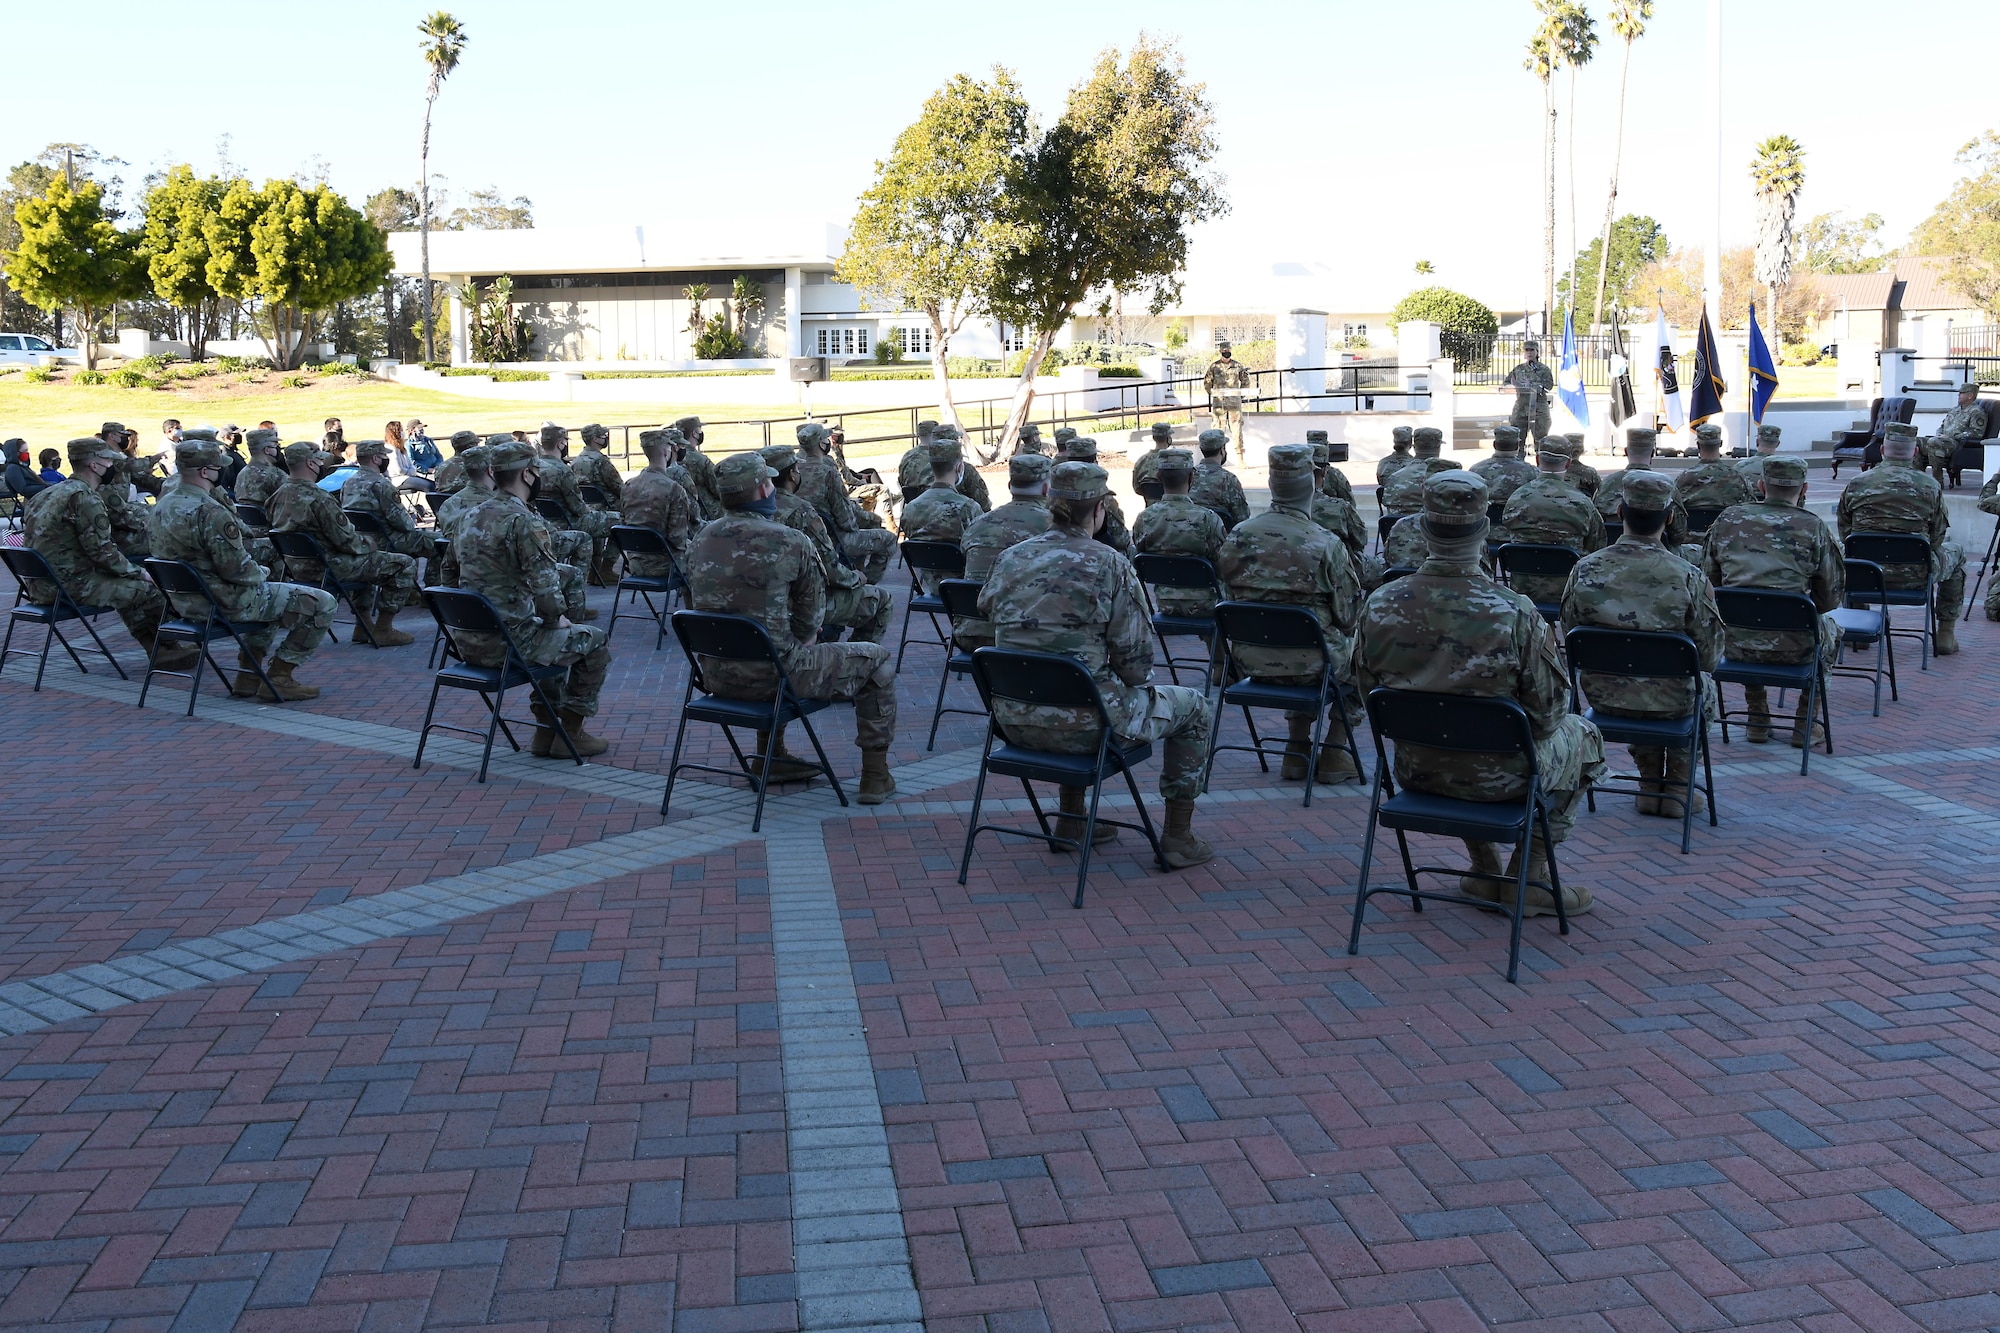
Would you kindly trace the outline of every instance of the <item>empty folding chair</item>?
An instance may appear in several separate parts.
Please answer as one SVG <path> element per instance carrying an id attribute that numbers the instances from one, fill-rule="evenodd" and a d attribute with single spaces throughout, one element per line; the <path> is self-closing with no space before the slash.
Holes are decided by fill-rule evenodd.
<path id="1" fill-rule="evenodd" d="M 283 563 L 287 580 L 326 591 L 340 601 L 345 601 L 363 640 L 373 647 L 380 647 L 368 618 L 359 604 L 359 598 L 374 591 L 375 585 L 355 580 L 342 580 L 336 576 L 323 548 L 315 537 L 303 531 L 271 531 L 269 538 Z M 338 635 L 329 627 L 328 636 L 337 643 Z"/>
<path id="2" fill-rule="evenodd" d="M 33 690 L 39 692 L 52 645 L 59 642 L 81 672 L 89 674 L 77 652 L 58 627 L 65 622 L 81 623 L 99 651 L 123 679 L 129 679 L 92 624 L 93 617 L 106 613 L 107 608 L 78 604 L 62 587 L 43 555 L 29 547 L 0 546 L 0 557 L 16 580 L 17 592 L 4 639 L 0 639 L 0 668 L 9 655 L 36 655 L 32 649 L 11 650 L 11 640 L 16 627 L 21 624 L 40 624 L 44 630 Z M 40 579 L 53 589 L 54 599 L 50 605 L 39 605 L 27 599 L 27 580 Z"/>
<path id="3" fill-rule="evenodd" d="M 412 768 L 420 767 L 430 730 L 446 730 L 484 739 L 477 782 L 485 783 L 496 730 L 502 732 L 515 752 L 521 749 L 500 711 L 507 690 L 527 684 L 571 758 L 580 766 L 583 761 L 559 716 L 555 702 L 544 690 L 545 683 L 568 674 L 567 664 L 536 666 L 526 661 L 495 607 L 481 594 L 465 589 L 423 588 L 420 594 L 446 637 L 452 640 L 454 661 L 448 661 L 436 671 Z M 444 687 L 477 693 L 489 709 L 489 721 L 484 731 L 433 721 L 438 698 Z M 471 665 L 454 637 L 461 633 L 499 638 L 505 645 L 504 661 L 497 668 Z"/>
<path id="4" fill-rule="evenodd" d="M 1850 604 L 1913 607 L 1921 607 L 1924 611 L 1921 628 L 1916 630 L 1890 628 L 1890 634 L 1917 639 L 1920 649 L 1920 670 L 1927 671 L 1937 622 L 1936 603 L 1936 568 L 1929 540 L 1912 534 L 1854 532 L 1842 543 L 1847 558 L 1873 562 L 1882 568 L 1886 580 L 1895 578 L 1894 567 L 1923 570 L 1921 587 L 1885 587 L 1878 595 L 1880 600 L 1857 603 L 1853 595 L 1848 598 Z"/>
<path id="5" fill-rule="evenodd" d="M 969 675 L 972 667 L 971 651 L 958 638 L 956 623 L 962 619 L 979 619 L 978 600 L 983 582 L 961 579 L 944 579 L 938 583 L 938 593 L 953 626 L 951 652 L 941 668 L 932 721 L 926 747 L 927 751 L 934 750 L 936 736 L 942 716 L 947 713 L 958 713 L 973 716 L 985 716 L 984 709 L 971 709 L 945 706 L 944 700 L 947 684 L 953 675 Z"/>
<path id="6" fill-rule="evenodd" d="M 912 584 L 902 623 L 896 666 L 899 672 L 909 640 L 909 624 L 913 612 L 924 612 L 930 617 L 937 644 L 950 653 L 950 640 L 946 628 L 939 620 L 945 609 L 940 599 L 923 591 L 921 574 L 929 573 L 946 578 L 960 578 L 964 575 L 965 559 L 961 548 L 955 543 L 911 540 L 900 543 L 903 561 L 911 572 Z"/>
<path id="7" fill-rule="evenodd" d="M 1892 702 L 1899 699 L 1893 652 L 1892 627 L 1886 597 L 1886 580 L 1881 566 L 1873 561 L 1849 559 L 1844 561 L 1847 604 L 1829 613 L 1841 629 L 1840 650 L 1830 674 L 1869 679 L 1873 686 L 1873 717 L 1881 716 L 1881 687 L 1885 675 L 1890 686 Z M 1864 651 L 1871 647 L 1876 651 L 1873 667 L 1844 665 L 1845 650 L 1851 648 Z"/>
<path id="8" fill-rule="evenodd" d="M 680 592 L 685 596 L 686 585 L 663 534 L 653 528 L 640 525 L 613 525 L 608 537 L 625 562 L 625 572 L 617 583 L 607 638 L 614 634 L 623 597 L 629 594 L 646 606 L 650 616 L 656 623 L 656 652 L 663 643 L 673 593 Z M 632 572 L 631 563 L 634 556 L 655 558 L 664 562 L 669 572 L 665 575 L 640 575 Z M 627 618 L 636 618 L 636 612 L 626 612 Z M 662 600 L 656 605 L 652 599 L 656 594 Z"/>
<path id="9" fill-rule="evenodd" d="M 1273 751 L 1257 736 L 1251 709 L 1306 713 L 1312 717 L 1308 745 L 1303 806 L 1310 808 L 1320 746 L 1330 739 L 1326 720 L 1331 704 L 1341 699 L 1344 691 L 1335 677 L 1336 665 L 1326 649 L 1322 625 L 1310 611 L 1300 607 L 1250 602 L 1222 601 L 1216 607 L 1215 617 L 1224 665 L 1221 678 L 1224 683 L 1214 713 L 1203 786 L 1205 791 L 1218 750 L 1236 750 L 1257 754 L 1262 771 L 1269 773 L 1267 758 L 1274 753 L 1283 759 L 1284 750 Z M 1314 684 L 1302 686 L 1271 683 L 1251 675 L 1238 660 L 1239 649 L 1246 647 L 1315 653 L 1319 663 Z M 1251 745 L 1222 745 L 1220 739 L 1222 718 L 1229 707 L 1241 708 L 1250 732 Z M 1357 780 L 1366 781 L 1355 738 L 1343 708 L 1336 710 L 1344 736 L 1344 748 L 1355 762 Z"/>

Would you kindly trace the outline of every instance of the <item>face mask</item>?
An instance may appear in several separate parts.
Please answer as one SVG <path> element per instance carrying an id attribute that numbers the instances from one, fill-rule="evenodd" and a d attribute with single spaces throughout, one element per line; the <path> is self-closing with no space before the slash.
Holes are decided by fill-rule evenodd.
<path id="1" fill-rule="evenodd" d="M 777 504 L 775 495 L 749 502 L 743 507 L 768 518 L 775 518 L 777 511 Z"/>

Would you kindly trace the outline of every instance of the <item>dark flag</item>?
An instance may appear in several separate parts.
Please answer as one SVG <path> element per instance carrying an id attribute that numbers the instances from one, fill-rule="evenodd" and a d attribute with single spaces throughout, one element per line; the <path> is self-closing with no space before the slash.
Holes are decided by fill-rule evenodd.
<path id="1" fill-rule="evenodd" d="M 1704 306 L 1700 319 L 1695 350 L 1695 361 L 1687 413 L 1690 426 L 1698 426 L 1723 413 L 1722 395 L 1726 393 L 1727 387 L 1719 372 L 1720 363 L 1710 322 Z"/>
<path id="2" fill-rule="evenodd" d="M 1610 415 L 1614 428 L 1635 416 L 1637 412 L 1631 377 L 1630 366 L 1622 336 L 1621 321 L 1623 313 L 1614 308 L 1610 331 L 1611 342 L 1610 363 Z"/>

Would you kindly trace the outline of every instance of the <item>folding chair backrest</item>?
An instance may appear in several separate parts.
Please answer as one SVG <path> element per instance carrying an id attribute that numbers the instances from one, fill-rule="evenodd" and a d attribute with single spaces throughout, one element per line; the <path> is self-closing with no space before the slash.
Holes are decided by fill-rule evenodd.
<path id="1" fill-rule="evenodd" d="M 1690 507 L 1685 510 L 1687 518 L 1688 530 L 1691 535 L 1704 535 L 1725 510 L 1721 508 L 1707 507 Z"/>
<path id="2" fill-rule="evenodd" d="M 221 609 L 199 573 L 190 565 L 182 561 L 159 558 L 145 558 L 143 567 L 159 588 L 170 597 L 176 594 L 202 598 L 217 618 L 222 618 Z"/>
<path id="3" fill-rule="evenodd" d="M 1405 515 L 1383 513 L 1378 520 L 1377 529 L 1378 544 L 1386 545 L 1387 538 L 1393 528 Z"/>
<path id="4" fill-rule="evenodd" d="M 1845 554 L 1852 559 L 1870 561 L 1880 565 L 1919 565 L 1929 567 L 1932 560 L 1932 549 L 1927 539 L 1911 534 L 1857 532 L 1850 535 L 1843 544 Z"/>
<path id="5" fill-rule="evenodd" d="M 1722 586 L 1714 590 L 1720 615 L 1725 625 L 1735 629 L 1780 631 L 1814 631 L 1818 624 L 1818 613 L 1810 597 L 1799 592 Z"/>
<path id="6" fill-rule="evenodd" d="M 1886 593 L 1886 577 L 1881 564 L 1875 561 L 1847 557 L 1844 561 L 1845 573 L 1845 588 L 1849 601 L 1857 603 L 1879 602 Z"/>
<path id="7" fill-rule="evenodd" d="M 1607 542 L 1615 542 L 1623 535 L 1624 527 L 1622 521 L 1614 519 L 1604 520 L 1604 526 Z"/>
<path id="8" fill-rule="evenodd" d="M 673 628 L 691 662 L 699 656 L 734 661 L 752 661 L 780 665 L 777 653 L 762 625 L 747 617 L 729 614 L 682 610 L 674 613 L 672 619 Z"/>
<path id="9" fill-rule="evenodd" d="M 973 678 L 983 701 L 990 711 L 996 699 L 1027 705 L 1095 710 L 1101 726 L 1109 726 L 1099 688 L 1081 663 L 1067 655 L 981 647 L 973 653 Z"/>
<path id="10" fill-rule="evenodd" d="M 1204 557 L 1185 555 L 1139 554 L 1134 559 L 1135 569 L 1142 583 L 1157 587 L 1186 588 L 1209 590 L 1217 587 L 1217 579 L 1212 563 Z"/>
<path id="11" fill-rule="evenodd" d="M 560 502 L 550 497 L 539 497 L 534 502 L 534 509 L 547 521 L 567 527 L 570 521 L 566 510 Z"/>
<path id="12" fill-rule="evenodd" d="M 982 619 L 978 606 L 978 601 L 983 585 L 982 581 L 963 579 L 943 579 L 938 584 L 938 596 L 944 602 L 947 615 L 957 618 Z"/>
<path id="13" fill-rule="evenodd" d="M 1642 632 L 1582 625 L 1567 632 L 1565 647 L 1572 668 L 1579 672 L 1645 678 L 1699 678 L 1701 671 L 1698 649 L 1685 635 L 1663 632 Z"/>
<path id="14" fill-rule="evenodd" d="M 446 492 L 433 489 L 423 493 L 423 499 L 435 520 L 442 505 L 457 492 Z"/>
<path id="15" fill-rule="evenodd" d="M 901 542 L 901 551 L 905 562 L 912 570 L 940 574 L 950 577 L 962 576 L 965 566 L 965 559 L 962 549 L 955 543 L 917 540 Z"/>
<path id="16" fill-rule="evenodd" d="M 427 587 L 421 590 L 425 602 L 440 625 L 448 631 L 502 635 L 506 633 L 505 626 L 496 609 L 482 594 L 461 588 Z"/>
<path id="17" fill-rule="evenodd" d="M 1525 758 L 1531 774 L 1535 771 L 1533 732 L 1527 713 L 1513 700 L 1378 688 L 1369 693 L 1367 704 L 1371 724 L 1377 739 L 1470 753 L 1519 754 Z"/>
<path id="18" fill-rule="evenodd" d="M 327 562 L 324 552 L 317 540 L 309 533 L 293 530 L 289 531 L 273 531 L 268 535 L 279 555 L 288 560 L 295 559 L 317 562 L 325 569 Z"/>
<path id="19" fill-rule="evenodd" d="M 1518 574 L 1534 577 L 1566 577 L 1581 558 L 1580 553 L 1570 547 L 1527 543 L 1506 543 L 1498 549 L 1498 561 L 1503 572 L 1510 575 Z"/>
<path id="20" fill-rule="evenodd" d="M 1229 644 L 1281 649 L 1312 648 L 1325 649 L 1323 628 L 1311 612 L 1301 607 L 1242 601 L 1222 601 L 1215 606 L 1215 615 L 1219 632 Z"/>
<path id="21" fill-rule="evenodd" d="M 1164 488 L 1162 483 L 1156 480 L 1148 480 L 1139 483 L 1136 488 L 1141 497 L 1145 499 L 1148 504 L 1159 502 L 1164 496 Z"/>
<path id="22" fill-rule="evenodd" d="M 354 509 L 344 509 L 343 512 L 357 532 L 368 535 L 386 536 L 389 530 L 381 517 L 373 511 Z"/>
<path id="23" fill-rule="evenodd" d="M 250 527 L 262 530 L 268 529 L 270 525 L 268 514 L 262 506 L 251 502 L 238 501 L 234 506 L 234 512 L 239 520 Z"/>
<path id="24" fill-rule="evenodd" d="M 25 547 L 0 546 L 0 562 L 4 562 L 17 581 L 25 587 L 26 580 L 31 578 L 45 580 L 60 587 L 60 583 L 45 558 L 38 551 Z"/>
<path id="25" fill-rule="evenodd" d="M 1415 567 L 1405 566 L 1397 566 L 1384 569 L 1383 583 L 1387 583 L 1416 573 Z"/>
<path id="26" fill-rule="evenodd" d="M 641 525 L 622 524 L 611 526 L 609 533 L 610 540 L 623 553 L 629 555 L 670 555 L 670 550 L 663 534 L 652 528 Z"/>
<path id="27" fill-rule="evenodd" d="M 609 502 L 609 496 L 601 487 L 587 483 L 579 483 L 579 494 L 586 504 L 602 507 L 607 506 Z"/>
<path id="28" fill-rule="evenodd" d="M 1498 501 L 1488 504 L 1487 515 L 1490 525 L 1496 527 L 1501 524 L 1506 506 L 1506 501 Z"/>

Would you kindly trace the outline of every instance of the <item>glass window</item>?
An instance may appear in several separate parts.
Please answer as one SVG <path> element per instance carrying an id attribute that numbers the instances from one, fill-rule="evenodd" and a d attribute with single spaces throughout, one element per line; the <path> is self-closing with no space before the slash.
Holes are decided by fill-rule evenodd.
<path id="1" fill-rule="evenodd" d="M 857 349 L 858 354 L 865 355 L 869 353 L 870 347 L 870 341 L 869 330 L 865 327 L 855 330 Z"/>
<path id="2" fill-rule="evenodd" d="M 829 330 L 823 327 L 817 330 L 816 355 L 825 356 L 830 354 L 829 343 Z"/>
<path id="3" fill-rule="evenodd" d="M 0 351 L 21 351 L 22 343 L 20 335 L 12 335 L 0 334 Z"/>
<path id="4" fill-rule="evenodd" d="M 54 350 L 51 345 L 38 337 L 30 335 L 23 335 L 23 341 L 27 350 L 36 351 L 49 351 Z"/>
<path id="5" fill-rule="evenodd" d="M 1364 340 L 1368 338 L 1368 326 L 1364 323 L 1360 323 L 1355 326 L 1356 330 L 1356 336 Z"/>

